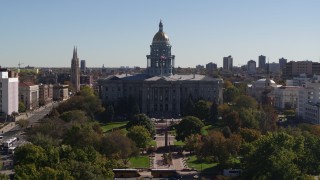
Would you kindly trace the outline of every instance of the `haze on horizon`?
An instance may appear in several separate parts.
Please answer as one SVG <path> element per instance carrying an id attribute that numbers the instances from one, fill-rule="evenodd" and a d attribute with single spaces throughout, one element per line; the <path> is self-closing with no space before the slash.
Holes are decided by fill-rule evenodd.
<path id="1" fill-rule="evenodd" d="M 262 54 L 270 58 L 270 62 L 278 62 L 279 58 L 283 57 L 287 59 L 297 61 L 305 60 L 320 61 L 320 25 L 319 21 L 320 13 L 320 1 L 314 0 L 282 0 L 258 1 L 254 0 L 234 1 L 229 0 L 225 1 L 206 0 L 202 1 L 172 1 L 168 0 L 158 1 L 149 1 L 145 0 L 137 1 L 104 1 L 100 0 L 94 1 L 77 0 L 64 1 L 60 0 L 51 1 L 28 0 L 30 1 L 2 1 L 0 5 L 0 20 L 1 24 L 0 33 L 0 66 L 7 67 L 17 67 L 20 60 L 25 65 L 41 67 L 70 67 L 73 47 L 77 46 L 79 59 L 85 59 L 88 67 L 101 67 L 104 63 L 105 67 L 134 66 L 146 67 L 146 55 L 150 53 L 150 46 L 154 35 L 158 30 L 159 19 L 163 19 L 164 31 L 168 34 L 172 47 L 172 54 L 176 56 L 176 67 L 194 67 L 199 64 L 204 65 L 210 61 L 222 66 L 222 58 L 229 55 L 233 56 L 235 66 L 246 64 L 249 59 L 257 60 L 258 56 Z"/>

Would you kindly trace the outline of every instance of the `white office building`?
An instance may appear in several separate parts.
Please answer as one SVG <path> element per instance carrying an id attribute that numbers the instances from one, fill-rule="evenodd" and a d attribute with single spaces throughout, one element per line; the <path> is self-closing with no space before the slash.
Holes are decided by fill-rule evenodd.
<path id="1" fill-rule="evenodd" d="M 9 71 L 8 73 L 7 69 L 1 69 L 0 67 L 0 112 L 4 113 L 7 115 L 11 115 L 13 111 L 14 112 L 18 112 L 18 78 L 16 73 Z"/>
<path id="2" fill-rule="evenodd" d="M 299 92 L 298 109 L 298 116 L 304 120 L 305 121 L 314 124 L 320 124 L 320 76 L 315 76 L 315 77 L 310 80 L 311 81 L 306 82 L 305 87 L 300 88 Z"/>
<path id="3" fill-rule="evenodd" d="M 282 87 L 275 88 L 273 92 L 274 100 L 274 104 L 272 105 L 278 109 L 293 109 L 297 107 L 299 93 L 299 89 L 303 87 L 295 86 L 280 86 Z"/>

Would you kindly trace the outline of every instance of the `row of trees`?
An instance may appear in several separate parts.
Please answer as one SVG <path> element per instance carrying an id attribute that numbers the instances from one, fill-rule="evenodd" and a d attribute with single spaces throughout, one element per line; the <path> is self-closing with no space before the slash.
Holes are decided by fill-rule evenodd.
<path id="1" fill-rule="evenodd" d="M 139 114 L 132 116 L 131 120 L 127 125 L 127 133 L 121 130 L 117 130 L 104 134 L 100 124 L 94 120 L 95 117 L 100 116 L 105 110 L 98 98 L 89 87 L 85 87 L 76 95 L 67 101 L 62 103 L 55 109 L 37 126 L 28 131 L 28 140 L 32 143 L 17 148 L 15 155 L 15 179 L 111 179 L 113 176 L 112 168 L 123 168 L 127 166 L 130 158 L 139 154 L 140 150 L 148 147 L 152 138 L 155 133 L 155 129 L 149 118 L 143 114 Z"/>
<path id="2" fill-rule="evenodd" d="M 186 114 L 191 116 L 184 117 L 180 123 L 175 126 L 177 135 L 176 139 L 185 141 L 185 149 L 196 155 L 198 160 L 219 163 L 219 169 L 230 168 L 241 168 L 243 172 L 240 178 L 245 179 L 310 179 L 312 175 L 320 174 L 319 155 L 320 130 L 319 126 L 302 124 L 294 128 L 288 128 L 284 129 L 277 126 L 277 111 L 272 107 L 267 105 L 263 106 L 257 103 L 255 99 L 244 94 L 243 88 L 237 88 L 230 83 L 226 83 L 224 91 L 224 101 L 225 103 L 214 107 L 212 102 L 206 102 L 202 100 L 195 102 L 193 106 L 189 106 L 194 102 L 188 102 L 185 110 Z M 213 125 L 211 130 L 209 127 L 208 133 L 204 133 L 204 129 L 205 125 Z M 200 107 L 205 107 L 206 111 L 202 111 Z M 293 115 L 293 111 L 287 112 L 287 114 Z M 212 118 L 215 115 L 221 118 Z"/>
<path id="3" fill-rule="evenodd" d="M 229 128 L 217 129 L 213 129 L 206 134 L 200 133 L 204 125 L 201 120 L 195 117 L 190 116 L 182 119 L 180 123 L 175 126 L 177 133 L 177 140 L 185 140 L 185 149 L 196 155 L 198 159 L 204 162 L 215 162 L 219 163 L 219 169 L 232 168 L 243 168 L 242 179 L 294 179 L 296 178 L 307 179 L 314 175 L 320 174 L 320 130 L 319 126 L 302 124 L 295 128 L 279 129 L 276 131 L 269 131 L 265 133 L 257 129 L 243 128 L 233 132 Z"/>

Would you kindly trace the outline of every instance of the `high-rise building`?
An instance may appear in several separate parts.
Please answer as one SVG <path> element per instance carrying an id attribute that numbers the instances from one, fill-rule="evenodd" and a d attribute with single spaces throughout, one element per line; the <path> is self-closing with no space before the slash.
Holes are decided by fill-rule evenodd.
<path id="1" fill-rule="evenodd" d="M 19 82 L 17 74 L 13 72 L 8 71 L 7 69 L 2 69 L 0 66 L 0 112 L 2 112 L 6 114 L 7 115 L 11 115 L 13 111 L 14 112 L 18 112 L 18 82 Z"/>
<path id="2" fill-rule="evenodd" d="M 229 57 L 223 57 L 223 69 L 226 70 L 231 71 L 233 66 L 233 59 L 231 55 L 227 56 Z"/>
<path id="3" fill-rule="evenodd" d="M 301 74 L 306 74 L 308 76 L 312 76 L 314 74 L 313 69 L 313 62 L 311 61 L 300 61 L 294 62 L 296 61 L 291 61 L 287 63 L 286 63 L 284 71 L 283 71 L 286 78 L 287 79 L 291 79 L 292 77 L 299 76 Z"/>
<path id="4" fill-rule="evenodd" d="M 174 64 L 175 56 L 171 54 L 171 47 L 168 35 L 163 31 L 163 26 L 162 21 L 160 21 L 159 26 L 159 31 L 154 35 L 152 43 L 150 47 L 150 55 L 147 55 L 147 74 L 152 76 L 157 75 L 163 75 L 168 76 L 173 74 L 174 68 Z"/>
<path id="5" fill-rule="evenodd" d="M 261 69 L 265 69 L 266 67 L 266 56 L 261 55 L 258 57 L 259 61 L 259 68 Z"/>
<path id="6" fill-rule="evenodd" d="M 85 60 L 81 60 L 80 64 L 80 68 L 83 73 L 86 69 L 86 61 Z"/>
<path id="7" fill-rule="evenodd" d="M 80 90 L 80 72 L 79 63 L 79 59 L 77 55 L 77 50 L 75 46 L 73 52 L 73 57 L 71 61 L 71 83 L 73 87 L 75 92 L 79 92 Z"/>
<path id="8" fill-rule="evenodd" d="M 255 74 L 256 72 L 256 62 L 254 60 L 250 60 L 249 62 L 248 60 L 247 66 L 247 70 L 249 74 Z"/>
<path id="9" fill-rule="evenodd" d="M 211 62 L 207 64 L 206 63 L 206 68 L 208 71 L 212 71 L 217 70 L 217 64 L 216 64 L 212 62 Z"/>
<path id="10" fill-rule="evenodd" d="M 81 85 L 85 85 L 92 86 L 93 84 L 93 76 L 91 75 L 81 75 L 80 78 L 80 83 Z"/>
<path id="11" fill-rule="evenodd" d="M 279 59 L 280 70 L 283 70 L 285 68 L 287 61 L 287 59 L 284 59 L 283 57 Z"/>

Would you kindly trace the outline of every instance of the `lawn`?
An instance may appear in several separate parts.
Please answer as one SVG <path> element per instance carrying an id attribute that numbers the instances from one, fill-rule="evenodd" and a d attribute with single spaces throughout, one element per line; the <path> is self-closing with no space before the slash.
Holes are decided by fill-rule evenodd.
<path id="1" fill-rule="evenodd" d="M 208 133 L 208 131 L 213 130 L 219 130 L 223 129 L 226 125 L 223 120 L 218 120 L 218 121 L 212 124 L 213 123 L 206 123 L 206 124 L 201 130 L 201 134 L 203 135 L 207 135 Z"/>
<path id="2" fill-rule="evenodd" d="M 186 157 L 188 158 L 187 163 L 189 168 L 194 168 L 198 171 L 210 171 L 215 168 L 218 164 L 219 163 L 208 163 L 199 161 L 195 155 L 191 156 Z"/>
<path id="3" fill-rule="evenodd" d="M 134 157 L 130 158 L 129 163 L 130 163 L 130 167 L 133 168 L 149 168 L 149 157 L 147 156 L 136 156 L 138 157 Z"/>
<path id="4" fill-rule="evenodd" d="M 156 141 L 155 140 L 151 140 L 153 141 L 150 141 L 149 145 L 155 147 L 157 147 Z"/>
<path id="5" fill-rule="evenodd" d="M 186 144 L 182 141 L 174 141 L 174 145 L 179 146 L 184 146 Z"/>
<path id="6" fill-rule="evenodd" d="M 101 127 L 103 130 L 103 132 L 107 132 L 112 130 L 113 129 L 124 129 L 126 125 L 128 122 L 129 121 L 125 121 L 121 122 L 114 122 L 108 123 L 104 125 Z"/>

